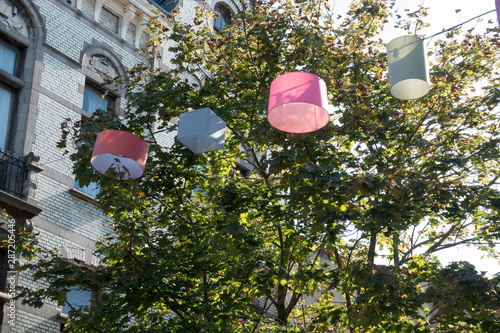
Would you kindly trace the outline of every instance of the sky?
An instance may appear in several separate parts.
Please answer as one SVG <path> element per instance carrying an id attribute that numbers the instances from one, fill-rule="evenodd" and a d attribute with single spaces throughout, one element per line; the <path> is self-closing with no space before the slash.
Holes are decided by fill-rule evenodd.
<path id="1" fill-rule="evenodd" d="M 415 10 L 421 4 L 429 9 L 429 15 L 426 20 L 431 24 L 421 32 L 426 36 L 429 36 L 459 24 L 477 16 L 495 9 L 495 0 L 396 0 L 396 8 L 403 14 L 405 9 Z M 486 258 L 481 258 L 482 254 L 478 251 L 464 246 L 456 248 L 439 251 L 436 254 L 444 266 L 453 261 L 457 261 L 464 260 L 473 263 L 478 271 L 485 271 L 490 278 L 494 273 L 500 272 L 500 265 L 497 260 Z M 482 23 L 475 20 L 463 26 L 466 30 L 475 26 L 478 32 L 498 24 L 496 12 L 482 16 Z M 395 25 L 388 23 L 381 36 L 384 43 L 389 43 L 393 38 L 408 34 L 403 30 L 394 28 Z M 343 15 L 347 10 L 351 0 L 331 0 L 331 7 L 335 13 Z M 500 252 L 500 246 L 497 247 Z"/>
<path id="2" fill-rule="evenodd" d="M 427 19 L 431 26 L 424 30 L 425 35 L 428 36 L 454 26 L 476 16 L 495 9 L 495 0 L 401 0 L 396 0 L 396 8 L 403 14 L 405 9 L 415 10 L 421 4 L 429 9 L 429 15 Z M 407 33 L 400 29 L 395 29 L 393 25 L 387 24 L 386 28 L 382 36 L 383 41 L 387 43 L 393 39 Z M 352 0 L 330 0 L 334 12 L 342 14 L 346 12 Z M 496 24 L 496 13 L 494 12 L 483 16 L 483 21 L 479 26 L 483 28 L 488 25 L 488 19 Z M 465 27 L 472 27 L 477 22 L 472 22 Z"/>

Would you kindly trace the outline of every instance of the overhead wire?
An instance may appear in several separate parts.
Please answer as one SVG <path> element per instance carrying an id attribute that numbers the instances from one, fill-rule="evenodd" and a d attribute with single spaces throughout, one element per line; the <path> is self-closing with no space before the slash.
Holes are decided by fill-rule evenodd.
<path id="1" fill-rule="evenodd" d="M 426 40 L 448 32 L 449 32 L 466 24 L 481 17 L 496 11 L 496 9 L 494 9 L 478 15 L 454 26 L 428 36 L 421 38 L 424 40 Z M 355 68 L 362 65 L 370 63 L 376 60 L 368 60 L 358 63 L 354 64 L 343 69 L 326 75 L 322 77 L 325 78 L 342 73 Z M 239 105 L 234 106 L 226 110 L 217 113 L 215 114 L 220 115 L 244 106 L 250 105 L 265 101 L 267 99 L 260 99 L 255 101 Z M 382 53 L 376 58 L 382 58 L 388 55 L 386 53 Z"/>

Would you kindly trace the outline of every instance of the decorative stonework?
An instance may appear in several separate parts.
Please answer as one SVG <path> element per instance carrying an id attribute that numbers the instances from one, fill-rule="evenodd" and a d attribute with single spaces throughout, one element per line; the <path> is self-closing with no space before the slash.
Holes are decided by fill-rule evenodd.
<path id="1" fill-rule="evenodd" d="M 61 257 L 71 260 L 76 260 L 80 262 L 85 262 L 85 250 L 80 248 L 63 246 L 61 249 Z"/>
<path id="2" fill-rule="evenodd" d="M 108 57 L 100 54 L 95 54 L 90 57 L 88 61 L 87 67 L 91 70 L 99 74 L 104 78 L 113 78 L 118 75 L 117 70 L 113 67 L 112 63 Z"/>
<path id="3" fill-rule="evenodd" d="M 25 19 L 19 14 L 18 8 L 6 2 L 6 0 L 0 0 L 0 22 L 1 22 L 8 27 L 11 28 L 25 36 L 28 37 L 28 32 L 27 23 Z"/>
<path id="4" fill-rule="evenodd" d="M 35 196 L 38 183 L 38 174 L 44 171 L 39 163 L 40 159 L 40 155 L 30 152 L 25 158 L 26 166 L 26 170 L 27 174 L 23 184 L 23 196 L 29 200 L 35 200 Z"/>

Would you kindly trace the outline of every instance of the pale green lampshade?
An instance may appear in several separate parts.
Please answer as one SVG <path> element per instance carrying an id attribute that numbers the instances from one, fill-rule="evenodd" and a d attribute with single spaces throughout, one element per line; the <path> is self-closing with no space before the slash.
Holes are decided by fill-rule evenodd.
<path id="1" fill-rule="evenodd" d="M 387 53 L 389 77 L 390 89 L 392 95 L 396 98 L 403 100 L 410 100 L 419 98 L 424 96 L 430 91 L 430 79 L 423 39 L 416 36 L 409 35 L 396 38 L 387 44 Z"/>

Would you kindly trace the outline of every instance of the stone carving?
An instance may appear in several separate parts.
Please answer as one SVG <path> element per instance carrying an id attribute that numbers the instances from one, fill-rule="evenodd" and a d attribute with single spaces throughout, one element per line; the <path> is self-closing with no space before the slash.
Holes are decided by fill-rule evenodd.
<path id="1" fill-rule="evenodd" d="M 42 167 L 39 163 L 40 159 L 40 155 L 31 152 L 25 157 L 26 169 L 27 173 L 23 185 L 23 197 L 30 199 L 34 199 L 38 183 L 38 174 L 43 171 Z"/>
<path id="2" fill-rule="evenodd" d="M 117 72 L 110 61 L 109 58 L 103 55 L 92 55 L 89 59 L 87 67 L 91 70 L 97 73 L 103 77 L 104 78 L 113 78 L 117 76 Z"/>
<path id="3" fill-rule="evenodd" d="M 18 8 L 14 6 L 7 3 L 6 0 L 0 0 L 0 22 L 28 37 L 28 32 L 27 25 L 25 20 L 18 12 Z"/>

